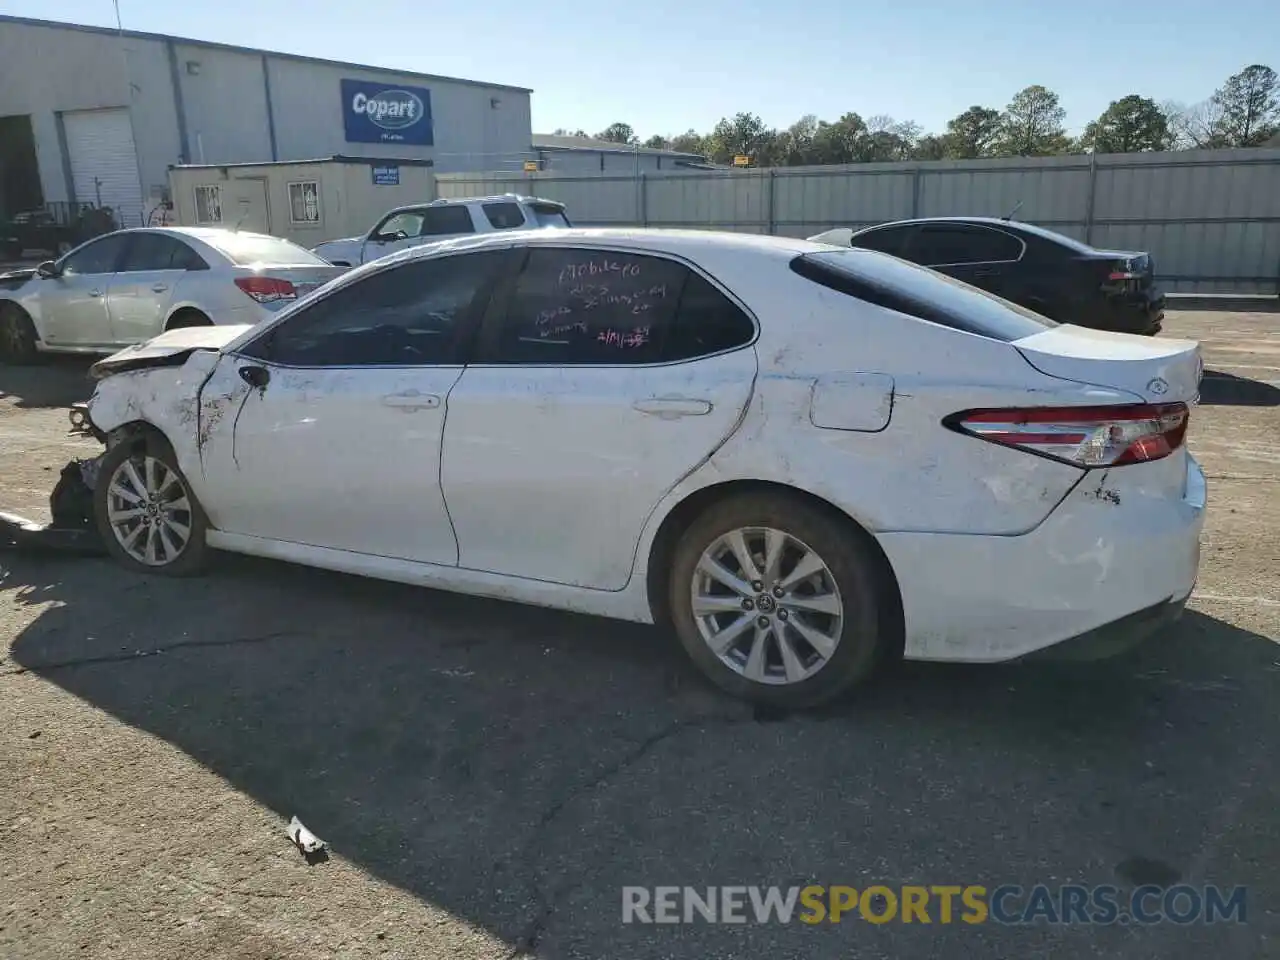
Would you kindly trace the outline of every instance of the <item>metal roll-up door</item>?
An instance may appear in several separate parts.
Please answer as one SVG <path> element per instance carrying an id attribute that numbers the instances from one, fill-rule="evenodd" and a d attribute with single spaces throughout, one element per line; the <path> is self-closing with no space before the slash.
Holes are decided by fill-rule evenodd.
<path id="1" fill-rule="evenodd" d="M 136 150 L 129 113 L 125 108 L 67 112 L 62 115 L 76 201 L 112 208 L 119 227 L 140 226 L 144 215 L 142 194 Z"/>

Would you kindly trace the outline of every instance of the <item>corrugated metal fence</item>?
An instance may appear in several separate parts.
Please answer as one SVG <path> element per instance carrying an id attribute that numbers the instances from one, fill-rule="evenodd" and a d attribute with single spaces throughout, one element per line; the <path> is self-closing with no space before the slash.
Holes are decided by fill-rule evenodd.
<path id="1" fill-rule="evenodd" d="M 1280 294 L 1280 149 L 1213 151 L 906 163 L 727 171 L 557 177 L 545 174 L 439 174 L 437 180 L 439 197 L 457 197 L 517 192 L 564 201 L 575 224 L 694 228 L 805 236 L 836 226 L 856 227 L 917 216 L 976 215 L 1015 216 L 1101 247 L 1152 252 L 1161 281 L 1170 292 Z"/>

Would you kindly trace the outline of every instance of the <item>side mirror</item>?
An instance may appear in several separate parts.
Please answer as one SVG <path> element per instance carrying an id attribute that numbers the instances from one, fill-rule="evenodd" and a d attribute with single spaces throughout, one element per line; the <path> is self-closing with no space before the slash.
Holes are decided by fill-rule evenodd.
<path id="1" fill-rule="evenodd" d="M 40 278 L 47 279 L 55 279 L 61 276 L 61 271 L 54 261 L 44 261 L 36 266 L 36 273 Z"/>

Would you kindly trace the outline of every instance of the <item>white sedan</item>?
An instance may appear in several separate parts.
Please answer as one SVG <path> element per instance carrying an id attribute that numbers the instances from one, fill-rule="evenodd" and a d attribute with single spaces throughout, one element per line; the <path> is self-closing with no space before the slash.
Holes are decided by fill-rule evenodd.
<path id="1" fill-rule="evenodd" d="M 0 363 L 33 363 L 44 352 L 103 354 L 149 339 L 168 329 L 215 324 L 254 324 L 344 271 L 297 245 L 276 237 L 227 229 L 174 227 L 121 230 L 89 241 L 57 260 L 0 277 Z"/>
<path id="2" fill-rule="evenodd" d="M 833 698 L 887 658 L 1004 662 L 1053 647 L 1065 654 L 1119 633 L 1132 638 L 1179 612 L 1196 581 L 1205 499 L 1204 476 L 1183 442 L 1202 371 L 1198 344 L 1063 327 L 934 272 L 882 254 L 788 239 L 699 232 L 577 229 L 465 239 L 394 255 L 361 267 L 259 327 L 180 330 L 97 363 L 90 421 L 107 446 L 95 491 L 99 527 L 114 557 L 136 571 L 191 573 L 213 547 L 370 576 L 635 621 L 670 624 L 704 675 L 733 694 L 784 708 Z"/>

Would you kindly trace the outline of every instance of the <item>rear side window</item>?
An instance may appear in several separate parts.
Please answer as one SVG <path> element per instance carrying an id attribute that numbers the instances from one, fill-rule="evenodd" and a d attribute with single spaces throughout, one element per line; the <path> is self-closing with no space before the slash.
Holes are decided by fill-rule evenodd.
<path id="1" fill-rule="evenodd" d="M 690 271 L 681 294 L 675 324 L 668 338 L 664 360 L 675 361 L 696 358 L 744 346 L 753 340 L 755 333 L 754 323 L 742 310 L 702 276 Z"/>
<path id="2" fill-rule="evenodd" d="M 531 250 L 507 308 L 505 320 L 484 352 L 484 362 L 523 364 L 575 365 L 590 364 L 609 365 L 654 363 L 663 359 L 663 346 L 674 319 L 687 272 L 683 265 L 661 258 L 618 252 L 586 249 L 537 247 Z"/>
<path id="3" fill-rule="evenodd" d="M 834 250 L 830 252 L 804 254 L 791 261 L 791 269 L 800 276 L 833 290 L 882 307 L 955 329 L 1006 342 L 1012 342 L 1044 331 L 1058 325 L 1041 316 L 995 296 L 931 270 L 869 251 L 855 250 Z"/>
<path id="4" fill-rule="evenodd" d="M 428 208 L 420 211 L 423 217 L 419 236 L 436 236 L 474 233 L 474 229 L 470 212 L 463 204 Z"/>
<path id="5" fill-rule="evenodd" d="M 1017 238 L 997 230 L 976 226 L 956 224 L 928 224 L 921 227 L 908 245 L 906 259 L 925 265 L 942 265 L 1009 261 L 1018 259 L 1022 252 L 1022 244 Z"/>
<path id="6" fill-rule="evenodd" d="M 484 204 L 482 208 L 489 223 L 495 230 L 514 229 L 523 226 L 526 221 L 518 203 L 512 202 L 496 202 Z"/>
<path id="7" fill-rule="evenodd" d="M 562 208 L 553 204 L 543 203 L 530 204 L 530 208 L 535 224 L 539 227 L 569 228 L 571 224 Z"/>
<path id="8" fill-rule="evenodd" d="M 329 266 L 328 262 L 301 247 L 286 240 L 265 235 L 239 234 L 228 231 L 214 237 L 202 236 L 206 243 L 219 250 L 237 265 L 245 266 L 257 264 Z"/>

